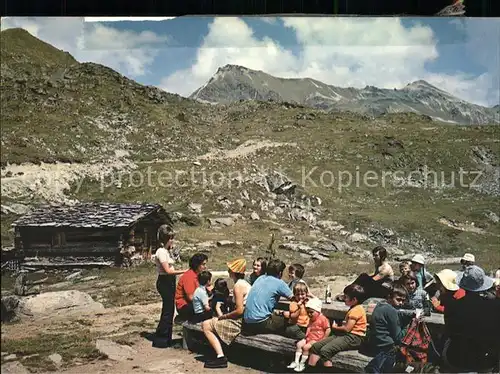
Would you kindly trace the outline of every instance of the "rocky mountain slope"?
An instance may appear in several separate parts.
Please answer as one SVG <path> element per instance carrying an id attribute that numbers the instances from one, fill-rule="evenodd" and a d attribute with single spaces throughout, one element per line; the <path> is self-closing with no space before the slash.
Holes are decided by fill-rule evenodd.
<path id="1" fill-rule="evenodd" d="M 436 120 L 452 123 L 469 124 L 485 124 L 500 123 L 500 118 L 498 110 L 469 103 L 454 96 L 422 80 L 413 82 L 402 89 L 382 89 L 372 86 L 368 86 L 362 89 L 335 87 L 310 78 L 294 79 L 285 79 L 272 76 L 261 71 L 257 71 L 235 65 L 227 65 L 218 69 L 216 73 L 208 82 L 193 93 L 190 97 L 203 102 L 218 103 L 229 103 L 241 100 L 268 100 L 293 102 L 316 108 L 330 110 L 351 111 L 372 116 L 390 113 L 411 112 L 428 116 Z"/>
<path id="2" fill-rule="evenodd" d="M 384 243 L 394 251 L 453 252 L 473 248 L 487 256 L 497 248 L 500 234 L 498 188 L 500 126 L 452 126 L 415 113 L 389 113 L 374 118 L 365 114 L 325 110 L 291 102 L 248 101 L 216 105 L 209 105 L 141 85 L 102 65 L 78 62 L 66 53 L 46 44 L 20 29 L 2 31 L 1 121 L 2 141 L 2 243 L 12 243 L 9 224 L 20 214 L 39 202 L 104 201 L 161 203 L 185 224 L 183 236 L 197 240 L 188 247 L 208 241 L 226 240 L 244 243 L 227 247 L 242 254 L 245 248 L 255 248 L 255 254 L 268 244 L 270 231 L 281 233 L 276 246 L 307 259 L 340 259 L 343 254 L 365 256 L 374 243 Z M 282 91 L 293 95 L 287 101 L 300 97 L 291 85 Z M 468 172 L 460 185 L 458 172 L 462 169 Z"/>
<path id="3" fill-rule="evenodd" d="M 176 157 L 186 154 L 187 145 L 195 152 L 205 153 L 209 148 L 197 150 L 201 146 L 194 135 L 188 143 L 185 139 L 194 133 L 207 135 L 204 119 L 197 116 L 201 112 L 191 113 L 191 108 L 200 108 L 189 100 L 153 87 L 143 86 L 102 65 L 91 63 L 78 63 L 68 52 L 61 51 L 34 37 L 23 29 L 9 29 L 1 32 L 1 70 L 2 152 L 1 159 L 2 165 L 29 161 L 38 162 L 48 162 L 61 161 L 80 162 L 100 159 L 118 154 L 128 153 L 136 159 L 152 159 L 156 157 Z M 168 147 L 163 146 L 164 142 L 170 142 Z"/>

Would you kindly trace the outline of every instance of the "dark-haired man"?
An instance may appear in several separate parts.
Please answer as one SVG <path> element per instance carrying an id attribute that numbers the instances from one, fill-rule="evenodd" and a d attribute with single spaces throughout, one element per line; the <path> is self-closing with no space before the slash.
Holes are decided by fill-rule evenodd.
<path id="1" fill-rule="evenodd" d="M 263 334 L 268 333 L 283 334 L 286 326 L 284 317 L 272 314 L 280 298 L 284 297 L 288 299 L 292 299 L 293 293 L 285 282 L 281 278 L 286 267 L 283 261 L 275 259 L 267 263 L 266 274 L 259 277 L 252 286 L 248 295 L 244 315 L 243 332 L 248 335 Z"/>
<path id="2" fill-rule="evenodd" d="M 190 320 L 194 316 L 194 312 L 192 302 L 194 293 L 199 285 L 198 274 L 206 270 L 206 266 L 208 259 L 207 255 L 200 253 L 196 253 L 189 259 L 189 270 L 184 273 L 179 279 L 176 289 L 175 296 L 175 304 L 179 317 L 183 320 Z"/>

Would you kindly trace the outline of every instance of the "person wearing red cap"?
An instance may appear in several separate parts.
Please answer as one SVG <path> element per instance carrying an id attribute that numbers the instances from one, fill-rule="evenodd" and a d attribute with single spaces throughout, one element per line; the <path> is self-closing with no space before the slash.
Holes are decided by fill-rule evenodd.
<path id="1" fill-rule="evenodd" d="M 223 351 L 220 340 L 222 340 L 225 344 L 230 345 L 234 339 L 238 336 L 241 331 L 242 325 L 242 319 L 246 302 L 247 296 L 252 286 L 245 279 L 246 259 L 237 259 L 227 263 L 229 276 L 234 281 L 233 296 L 233 302 L 235 309 L 229 313 L 204 321 L 202 325 L 203 331 L 209 342 L 216 354 L 216 358 L 212 360 L 207 361 L 204 366 L 206 368 L 227 368 L 228 362 Z"/>

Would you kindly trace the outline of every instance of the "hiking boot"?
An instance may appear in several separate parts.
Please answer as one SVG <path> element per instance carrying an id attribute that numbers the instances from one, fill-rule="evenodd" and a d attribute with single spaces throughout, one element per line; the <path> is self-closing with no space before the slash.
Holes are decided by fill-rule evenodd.
<path id="1" fill-rule="evenodd" d="M 205 368 L 214 368 L 212 369 L 219 368 L 227 368 L 228 366 L 228 361 L 226 357 L 225 356 L 223 357 L 217 358 L 213 360 L 207 361 L 204 365 Z"/>
<path id="2" fill-rule="evenodd" d="M 295 361 L 291 363 L 286 367 L 289 369 L 295 369 L 298 365 Z"/>
<path id="3" fill-rule="evenodd" d="M 165 349 L 163 348 L 168 348 L 172 345 L 172 341 L 168 339 L 164 339 L 156 337 L 153 341 L 152 343 L 152 347 L 156 348 L 160 348 Z"/>

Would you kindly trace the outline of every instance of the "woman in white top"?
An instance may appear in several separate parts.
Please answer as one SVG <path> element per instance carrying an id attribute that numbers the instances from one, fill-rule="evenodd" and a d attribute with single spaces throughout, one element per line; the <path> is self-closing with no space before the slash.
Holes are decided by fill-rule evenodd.
<path id="1" fill-rule="evenodd" d="M 158 277 L 156 287 L 162 299 L 162 309 L 159 323 L 156 330 L 156 334 L 153 343 L 153 347 L 160 348 L 166 348 L 171 346 L 174 311 L 174 298 L 176 283 L 176 275 L 182 274 L 187 270 L 175 270 L 173 265 L 174 261 L 171 256 L 169 251 L 173 246 L 174 233 L 172 230 L 161 239 L 167 243 L 165 245 L 161 244 L 157 250 L 155 256 L 155 260 Z"/>
<path id="2" fill-rule="evenodd" d="M 242 323 L 242 319 L 246 302 L 247 296 L 250 290 L 251 286 L 245 279 L 246 259 L 238 259 L 231 262 L 227 263 L 229 276 L 235 282 L 233 290 L 233 301 L 235 305 L 235 310 L 227 314 L 204 321 L 202 325 L 204 333 L 217 355 L 216 360 L 207 361 L 204 366 L 207 368 L 223 368 L 227 367 L 227 359 L 224 355 L 219 339 L 229 346 L 241 331 Z"/>

